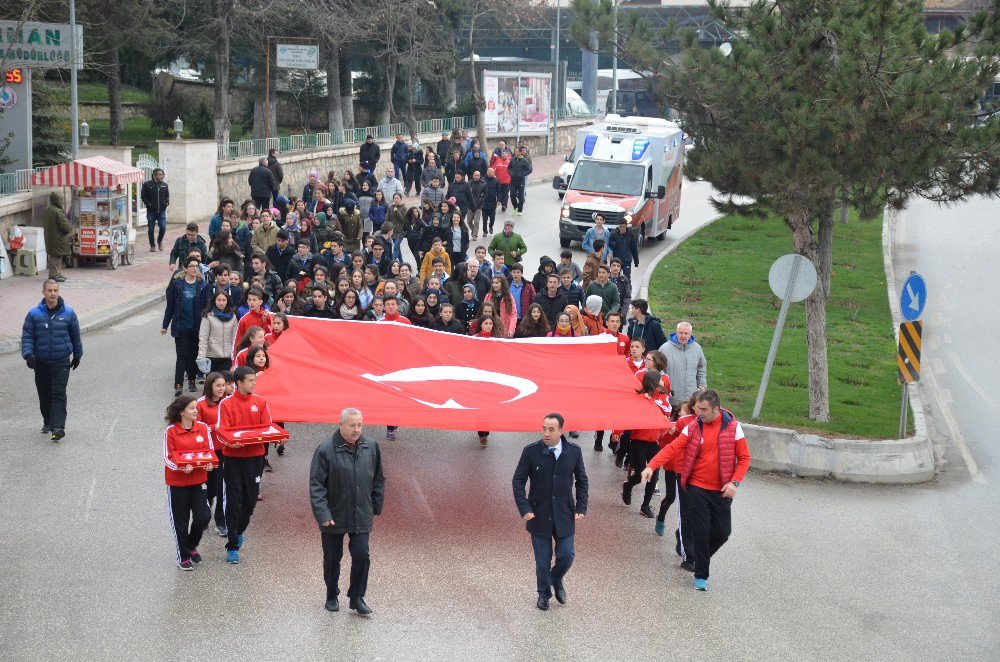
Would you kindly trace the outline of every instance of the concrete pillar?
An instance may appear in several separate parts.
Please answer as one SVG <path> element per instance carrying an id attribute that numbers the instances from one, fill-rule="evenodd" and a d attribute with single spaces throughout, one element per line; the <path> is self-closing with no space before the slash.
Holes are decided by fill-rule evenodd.
<path id="1" fill-rule="evenodd" d="M 158 140 L 159 150 L 158 166 L 164 170 L 165 179 L 170 189 L 170 204 L 168 210 L 168 222 L 175 223 L 199 222 L 210 218 L 216 211 L 218 204 L 218 183 L 217 168 L 218 148 L 215 140 Z"/>
<path id="2" fill-rule="evenodd" d="M 582 49 L 582 97 L 584 102 L 595 112 L 602 115 L 602 109 L 596 109 L 597 100 L 598 82 L 598 54 L 595 52 L 598 47 L 597 32 L 593 30 L 590 34 L 590 40 L 589 47 L 595 50 Z"/>
<path id="3" fill-rule="evenodd" d="M 101 156 L 130 165 L 134 165 L 132 158 L 133 147 L 129 146 L 105 146 L 89 145 L 85 146 L 81 145 L 79 149 L 79 158 L 87 158 L 95 156 Z"/>

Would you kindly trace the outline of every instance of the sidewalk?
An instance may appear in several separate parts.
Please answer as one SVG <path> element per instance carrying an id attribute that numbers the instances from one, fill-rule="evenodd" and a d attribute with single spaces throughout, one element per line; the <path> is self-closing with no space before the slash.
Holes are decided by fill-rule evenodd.
<path id="1" fill-rule="evenodd" d="M 170 225 L 164 240 L 165 251 L 154 253 L 148 251 L 144 218 L 137 232 L 135 264 L 111 271 L 104 262 L 63 271 L 67 281 L 61 284 L 61 292 L 65 301 L 77 313 L 83 333 L 104 328 L 155 305 L 163 301 L 170 272 L 168 268 L 168 256 L 175 239 L 184 233 L 181 225 Z M 8 313 L 0 321 L 0 354 L 20 351 L 20 339 L 23 320 L 29 309 L 38 305 L 42 298 L 42 284 L 47 277 L 47 271 L 35 277 L 16 276 L 0 281 L 0 305 Z M 562 163 L 564 155 L 558 154 L 533 158 L 534 171 L 528 185 L 549 185 Z M 416 195 L 406 199 L 407 204 L 417 204 L 419 199 Z M 202 236 L 207 237 L 207 221 L 202 223 Z"/>

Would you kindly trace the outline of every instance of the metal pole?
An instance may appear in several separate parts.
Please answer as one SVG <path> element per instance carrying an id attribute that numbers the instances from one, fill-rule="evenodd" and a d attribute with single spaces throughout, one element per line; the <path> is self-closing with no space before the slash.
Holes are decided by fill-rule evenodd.
<path id="1" fill-rule="evenodd" d="M 774 334 L 766 362 L 764 371 L 751 418 L 756 420 L 760 414 L 764 398 L 785 323 L 790 303 L 789 301 L 799 272 L 802 256 L 796 255 L 789 280 L 781 306 Z"/>
<path id="2" fill-rule="evenodd" d="M 618 77 L 617 68 L 618 70 L 617 47 L 618 34 L 617 29 L 618 25 L 617 18 L 618 0 L 614 0 L 613 5 L 613 39 L 612 62 L 612 79 L 611 102 L 611 113 L 616 115 L 618 111 L 617 106 Z"/>
<path id="3" fill-rule="evenodd" d="M 266 146 L 266 140 L 269 136 L 270 120 L 270 51 L 271 37 L 268 37 L 266 41 L 266 72 L 264 111 L 265 123 L 263 135 L 265 140 L 265 148 Z"/>
<path id="4" fill-rule="evenodd" d="M 557 0 L 554 59 L 555 60 L 554 75 L 555 100 L 553 105 L 554 109 L 553 116 L 553 143 L 552 154 L 558 153 L 558 114 L 563 105 L 560 101 L 562 95 L 563 89 L 560 82 L 561 78 L 560 73 L 561 68 L 559 59 L 560 55 L 559 41 L 560 37 L 561 0 Z"/>
<path id="5" fill-rule="evenodd" d="M 908 412 L 908 383 L 904 381 L 902 385 L 901 407 L 898 438 L 901 439 L 905 438 Z"/>
<path id="6" fill-rule="evenodd" d="M 521 77 L 519 72 L 516 78 L 517 100 L 516 127 L 515 154 L 520 140 L 521 104 L 522 97 L 521 88 Z"/>
<path id="7" fill-rule="evenodd" d="M 69 5 L 70 35 L 70 46 L 72 61 L 70 74 L 71 82 L 71 151 L 73 160 L 79 159 L 78 96 L 77 68 L 81 63 L 77 60 L 76 27 L 76 21 L 75 0 L 70 0 Z"/>

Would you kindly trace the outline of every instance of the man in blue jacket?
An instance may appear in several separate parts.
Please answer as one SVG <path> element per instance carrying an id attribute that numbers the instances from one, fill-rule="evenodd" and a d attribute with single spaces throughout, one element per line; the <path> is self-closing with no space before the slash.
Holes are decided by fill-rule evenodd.
<path id="1" fill-rule="evenodd" d="M 563 581 L 575 558 L 574 542 L 575 522 L 585 517 L 588 503 L 588 481 L 580 447 L 562 436 L 564 420 L 560 414 L 552 413 L 543 418 L 542 439 L 524 447 L 512 481 L 515 502 L 528 531 L 531 535 L 535 560 L 538 597 L 536 607 L 541 610 L 547 610 L 553 590 L 558 603 L 566 605 L 567 597 Z M 525 486 L 530 479 L 530 490 L 525 496 Z M 555 564 L 551 565 L 554 547 Z"/>
<path id="2" fill-rule="evenodd" d="M 22 332 L 22 356 L 30 369 L 35 370 L 35 381 L 43 421 L 42 434 L 51 434 L 51 440 L 57 442 L 65 436 L 65 431 L 69 370 L 78 368 L 83 352 L 79 324 L 76 314 L 61 298 L 59 283 L 49 278 L 43 284 L 43 299 L 38 306 L 30 310 L 25 319 Z"/>

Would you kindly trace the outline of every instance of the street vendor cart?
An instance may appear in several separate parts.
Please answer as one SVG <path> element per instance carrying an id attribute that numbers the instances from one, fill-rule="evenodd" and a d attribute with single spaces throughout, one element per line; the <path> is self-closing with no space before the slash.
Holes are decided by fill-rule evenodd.
<path id="1" fill-rule="evenodd" d="M 145 175 L 142 170 L 103 156 L 94 156 L 56 165 L 33 173 L 32 187 L 69 187 L 72 191 L 67 208 L 67 217 L 73 229 L 72 242 L 72 266 L 76 267 L 85 262 L 106 260 L 110 269 L 133 263 L 135 230 L 132 223 L 132 199 L 135 195 L 133 184 L 141 184 Z"/>

